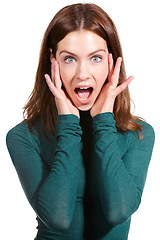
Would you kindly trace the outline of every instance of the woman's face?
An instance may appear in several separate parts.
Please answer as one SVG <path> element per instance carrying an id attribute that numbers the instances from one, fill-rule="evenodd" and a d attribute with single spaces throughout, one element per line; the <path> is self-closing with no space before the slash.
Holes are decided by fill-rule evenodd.
<path id="1" fill-rule="evenodd" d="M 90 31 L 84 30 L 79 31 L 71 32 L 64 38 L 59 42 L 57 47 L 56 58 L 59 63 L 60 69 L 60 74 L 64 87 L 75 106 L 79 109 L 83 111 L 90 110 L 97 98 L 107 78 L 108 72 L 108 50 L 107 45 L 105 40 L 98 35 Z"/>

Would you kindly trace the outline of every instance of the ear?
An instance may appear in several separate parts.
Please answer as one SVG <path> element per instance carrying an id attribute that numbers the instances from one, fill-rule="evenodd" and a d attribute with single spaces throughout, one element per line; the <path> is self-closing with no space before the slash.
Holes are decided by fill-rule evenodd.
<path id="1" fill-rule="evenodd" d="M 52 50 L 53 49 L 49 48 L 50 54 L 50 60 L 52 63 L 52 59 L 54 58 L 53 52 L 52 54 Z"/>

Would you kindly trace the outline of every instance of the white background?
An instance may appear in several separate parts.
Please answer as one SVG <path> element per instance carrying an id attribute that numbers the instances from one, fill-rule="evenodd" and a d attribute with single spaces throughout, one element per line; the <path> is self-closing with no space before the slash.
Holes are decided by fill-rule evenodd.
<path id="1" fill-rule="evenodd" d="M 80 1 L 29 0 L 27 1 L 13 0 L 1 1 L 0 12 L 0 29 L 1 33 L 0 42 L 0 114 L 1 127 L 0 132 L 0 203 L 0 217 L 1 235 L 4 240 L 14 239 L 19 240 L 33 240 L 36 234 L 36 225 L 35 214 L 28 203 L 20 185 L 18 178 L 12 164 L 5 145 L 5 138 L 7 131 L 22 120 L 22 109 L 33 87 L 38 60 L 41 41 L 44 33 L 49 23 L 57 11 L 66 5 L 78 2 Z M 131 96 L 135 103 L 136 107 L 135 114 L 140 116 L 147 120 L 154 128 L 156 133 L 156 140 L 154 149 L 142 200 L 140 207 L 133 217 L 129 236 L 129 240 L 156 240 L 160 239 L 159 227 L 160 223 L 159 217 L 160 213 L 160 176 L 159 172 L 160 164 L 160 128 L 159 119 L 160 115 L 159 111 L 160 99 L 159 101 L 160 75 L 159 59 L 160 53 L 160 28 L 159 1 L 136 0 L 132 1 L 126 0 L 107 0 L 103 1 L 93 0 L 92 2 L 100 6 L 108 13 L 115 23 L 118 30 L 122 45 L 127 74 L 135 76 L 134 82 L 131 83 L 130 88 Z"/>

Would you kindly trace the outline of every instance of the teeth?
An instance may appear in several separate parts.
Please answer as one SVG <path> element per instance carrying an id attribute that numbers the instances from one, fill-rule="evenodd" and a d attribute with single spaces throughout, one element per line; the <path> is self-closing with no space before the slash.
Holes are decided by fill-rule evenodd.
<path id="1" fill-rule="evenodd" d="M 90 88 L 88 87 L 80 87 L 81 90 Z"/>

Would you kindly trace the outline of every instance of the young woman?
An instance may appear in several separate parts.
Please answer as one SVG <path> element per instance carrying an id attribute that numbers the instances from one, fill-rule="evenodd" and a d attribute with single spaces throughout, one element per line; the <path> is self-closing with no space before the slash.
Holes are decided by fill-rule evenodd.
<path id="1" fill-rule="evenodd" d="M 37 215 L 38 227 L 37 240 L 57 239 L 74 240 L 92 239 L 101 240 L 124 240 L 128 238 L 131 216 L 139 207 L 154 143 L 154 131 L 150 125 L 130 113 L 130 98 L 128 86 L 134 77 L 126 78 L 122 52 L 116 28 L 109 16 L 100 8 L 93 4 L 74 4 L 64 8 L 57 13 L 49 25 L 44 35 L 34 89 L 24 109 L 25 120 L 7 133 L 7 145 L 14 165 L 16 169 L 24 191 L 30 203 Z"/>

